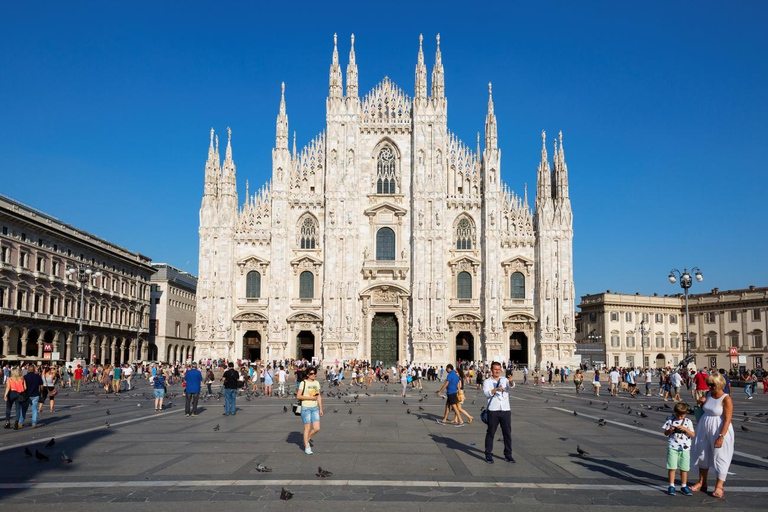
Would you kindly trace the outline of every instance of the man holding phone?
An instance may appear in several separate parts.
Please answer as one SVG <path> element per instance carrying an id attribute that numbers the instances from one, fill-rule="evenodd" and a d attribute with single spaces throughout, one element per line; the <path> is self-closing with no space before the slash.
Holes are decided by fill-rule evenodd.
<path id="1" fill-rule="evenodd" d="M 506 377 L 502 376 L 502 368 L 500 362 L 492 362 L 491 367 L 492 375 L 483 382 L 483 390 L 485 397 L 490 400 L 487 407 L 488 413 L 488 421 L 485 442 L 485 461 L 490 464 L 494 463 L 492 451 L 495 433 L 499 425 L 501 425 L 504 445 L 504 455 L 506 462 L 516 463 L 512 453 L 511 428 L 511 414 L 509 398 L 509 389 L 515 386 Z"/>

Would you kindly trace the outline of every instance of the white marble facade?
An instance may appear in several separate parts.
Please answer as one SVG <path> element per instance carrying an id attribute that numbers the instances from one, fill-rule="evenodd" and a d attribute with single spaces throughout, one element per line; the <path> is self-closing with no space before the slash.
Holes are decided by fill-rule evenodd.
<path id="1" fill-rule="evenodd" d="M 571 364 L 574 351 L 572 220 L 562 136 L 554 142 L 553 165 L 549 165 L 543 132 L 534 209 L 529 208 L 527 193 L 517 195 L 500 180 L 500 152 L 490 84 L 482 152 L 480 133 L 474 150 L 449 131 L 439 35 L 430 87 L 420 36 L 413 99 L 386 77 L 364 97 L 359 96 L 353 37 L 344 81 L 334 35 L 325 130 L 302 149 L 290 148 L 284 84 L 277 119 L 271 181 L 252 195 L 246 182 L 246 200 L 239 205 L 230 129 L 224 160 L 220 160 L 218 138 L 211 132 L 200 218 L 200 258 L 195 341 L 198 357 L 265 359 L 313 357 L 327 361 L 358 359 L 444 364 L 456 360 L 513 360 L 523 364 Z"/>

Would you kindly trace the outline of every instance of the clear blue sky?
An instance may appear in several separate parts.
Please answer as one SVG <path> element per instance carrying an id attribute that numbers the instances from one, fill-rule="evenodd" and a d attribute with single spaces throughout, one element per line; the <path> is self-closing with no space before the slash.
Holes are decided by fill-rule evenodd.
<path id="1" fill-rule="evenodd" d="M 363 2 L 304 3 L 210 2 L 12 2 L 5 5 L 0 26 L 0 156 L 0 192 L 128 248 L 196 273 L 198 252 L 198 216 L 210 127 L 222 134 L 231 125 L 241 201 L 247 178 L 253 191 L 269 179 L 281 80 L 286 82 L 290 131 L 296 131 L 300 147 L 323 129 L 333 32 L 339 32 L 342 67 L 346 66 L 350 33 L 355 32 L 361 94 L 387 75 L 412 95 L 419 33 L 424 33 L 428 70 L 434 61 L 434 35 L 440 32 L 449 107 L 449 127 L 472 147 L 485 119 L 488 81 L 493 82 L 504 180 L 521 194 L 526 182 L 533 197 L 542 130 L 563 130 L 574 214 L 576 295 L 603 291 L 677 293 L 680 289 L 665 280 L 670 268 L 699 265 L 706 281 L 693 287 L 694 292 L 768 284 L 766 212 L 768 116 L 768 2 L 551 2 L 396 4 L 374 8 Z"/>

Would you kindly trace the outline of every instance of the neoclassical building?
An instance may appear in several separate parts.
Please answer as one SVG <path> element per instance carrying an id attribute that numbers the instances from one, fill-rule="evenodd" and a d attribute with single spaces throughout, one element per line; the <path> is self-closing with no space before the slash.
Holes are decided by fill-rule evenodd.
<path id="1" fill-rule="evenodd" d="M 149 314 L 149 279 L 154 270 L 148 257 L 129 251 L 10 198 L 0 195 L 0 332 L 2 336 L 2 356 L 13 359 L 72 360 L 77 356 L 79 321 L 81 310 L 83 321 L 82 356 L 85 360 L 101 363 L 121 363 L 151 357 L 152 348 L 146 339 Z M 89 269 L 82 282 L 68 269 Z"/>
<path id="2" fill-rule="evenodd" d="M 252 195 L 246 182 L 244 203 L 239 200 L 230 129 L 222 163 L 217 136 L 211 131 L 200 216 L 199 282 L 197 295 L 196 346 L 198 357 L 265 359 L 312 357 L 327 361 L 357 359 L 445 364 L 454 360 L 513 360 L 523 364 L 570 364 L 574 353 L 574 300 L 572 247 L 572 219 L 562 135 L 555 141 L 551 165 L 548 159 L 543 131 L 534 210 L 529 207 L 527 192 L 518 196 L 501 181 L 501 154 L 490 84 L 484 133 L 473 150 L 448 129 L 447 103 L 439 36 L 429 85 L 421 37 L 419 41 L 413 98 L 386 77 L 363 97 L 359 94 L 353 35 L 344 82 L 335 36 L 326 107 L 326 128 L 300 150 L 290 146 L 284 83 L 280 99 L 270 182 Z"/>
<path id="3" fill-rule="evenodd" d="M 183 362 L 195 359 L 194 332 L 197 278 L 193 275 L 165 263 L 153 263 L 156 272 L 151 276 L 150 309 L 149 341 L 157 350 L 157 359 L 164 362 Z"/>

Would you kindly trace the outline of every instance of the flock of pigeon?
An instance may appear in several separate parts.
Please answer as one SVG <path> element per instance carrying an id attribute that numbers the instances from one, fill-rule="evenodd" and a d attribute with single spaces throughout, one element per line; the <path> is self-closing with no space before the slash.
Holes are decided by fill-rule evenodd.
<path id="1" fill-rule="evenodd" d="M 46 462 L 50 460 L 50 457 L 36 449 L 33 455 L 32 451 L 27 447 L 24 448 L 24 453 L 27 458 L 36 458 L 40 462 Z M 65 451 L 62 451 L 60 456 L 64 464 L 71 464 L 73 461 L 66 453 Z M 51 438 L 49 442 L 45 445 L 44 449 L 49 449 L 53 448 L 56 443 L 55 438 Z"/>

